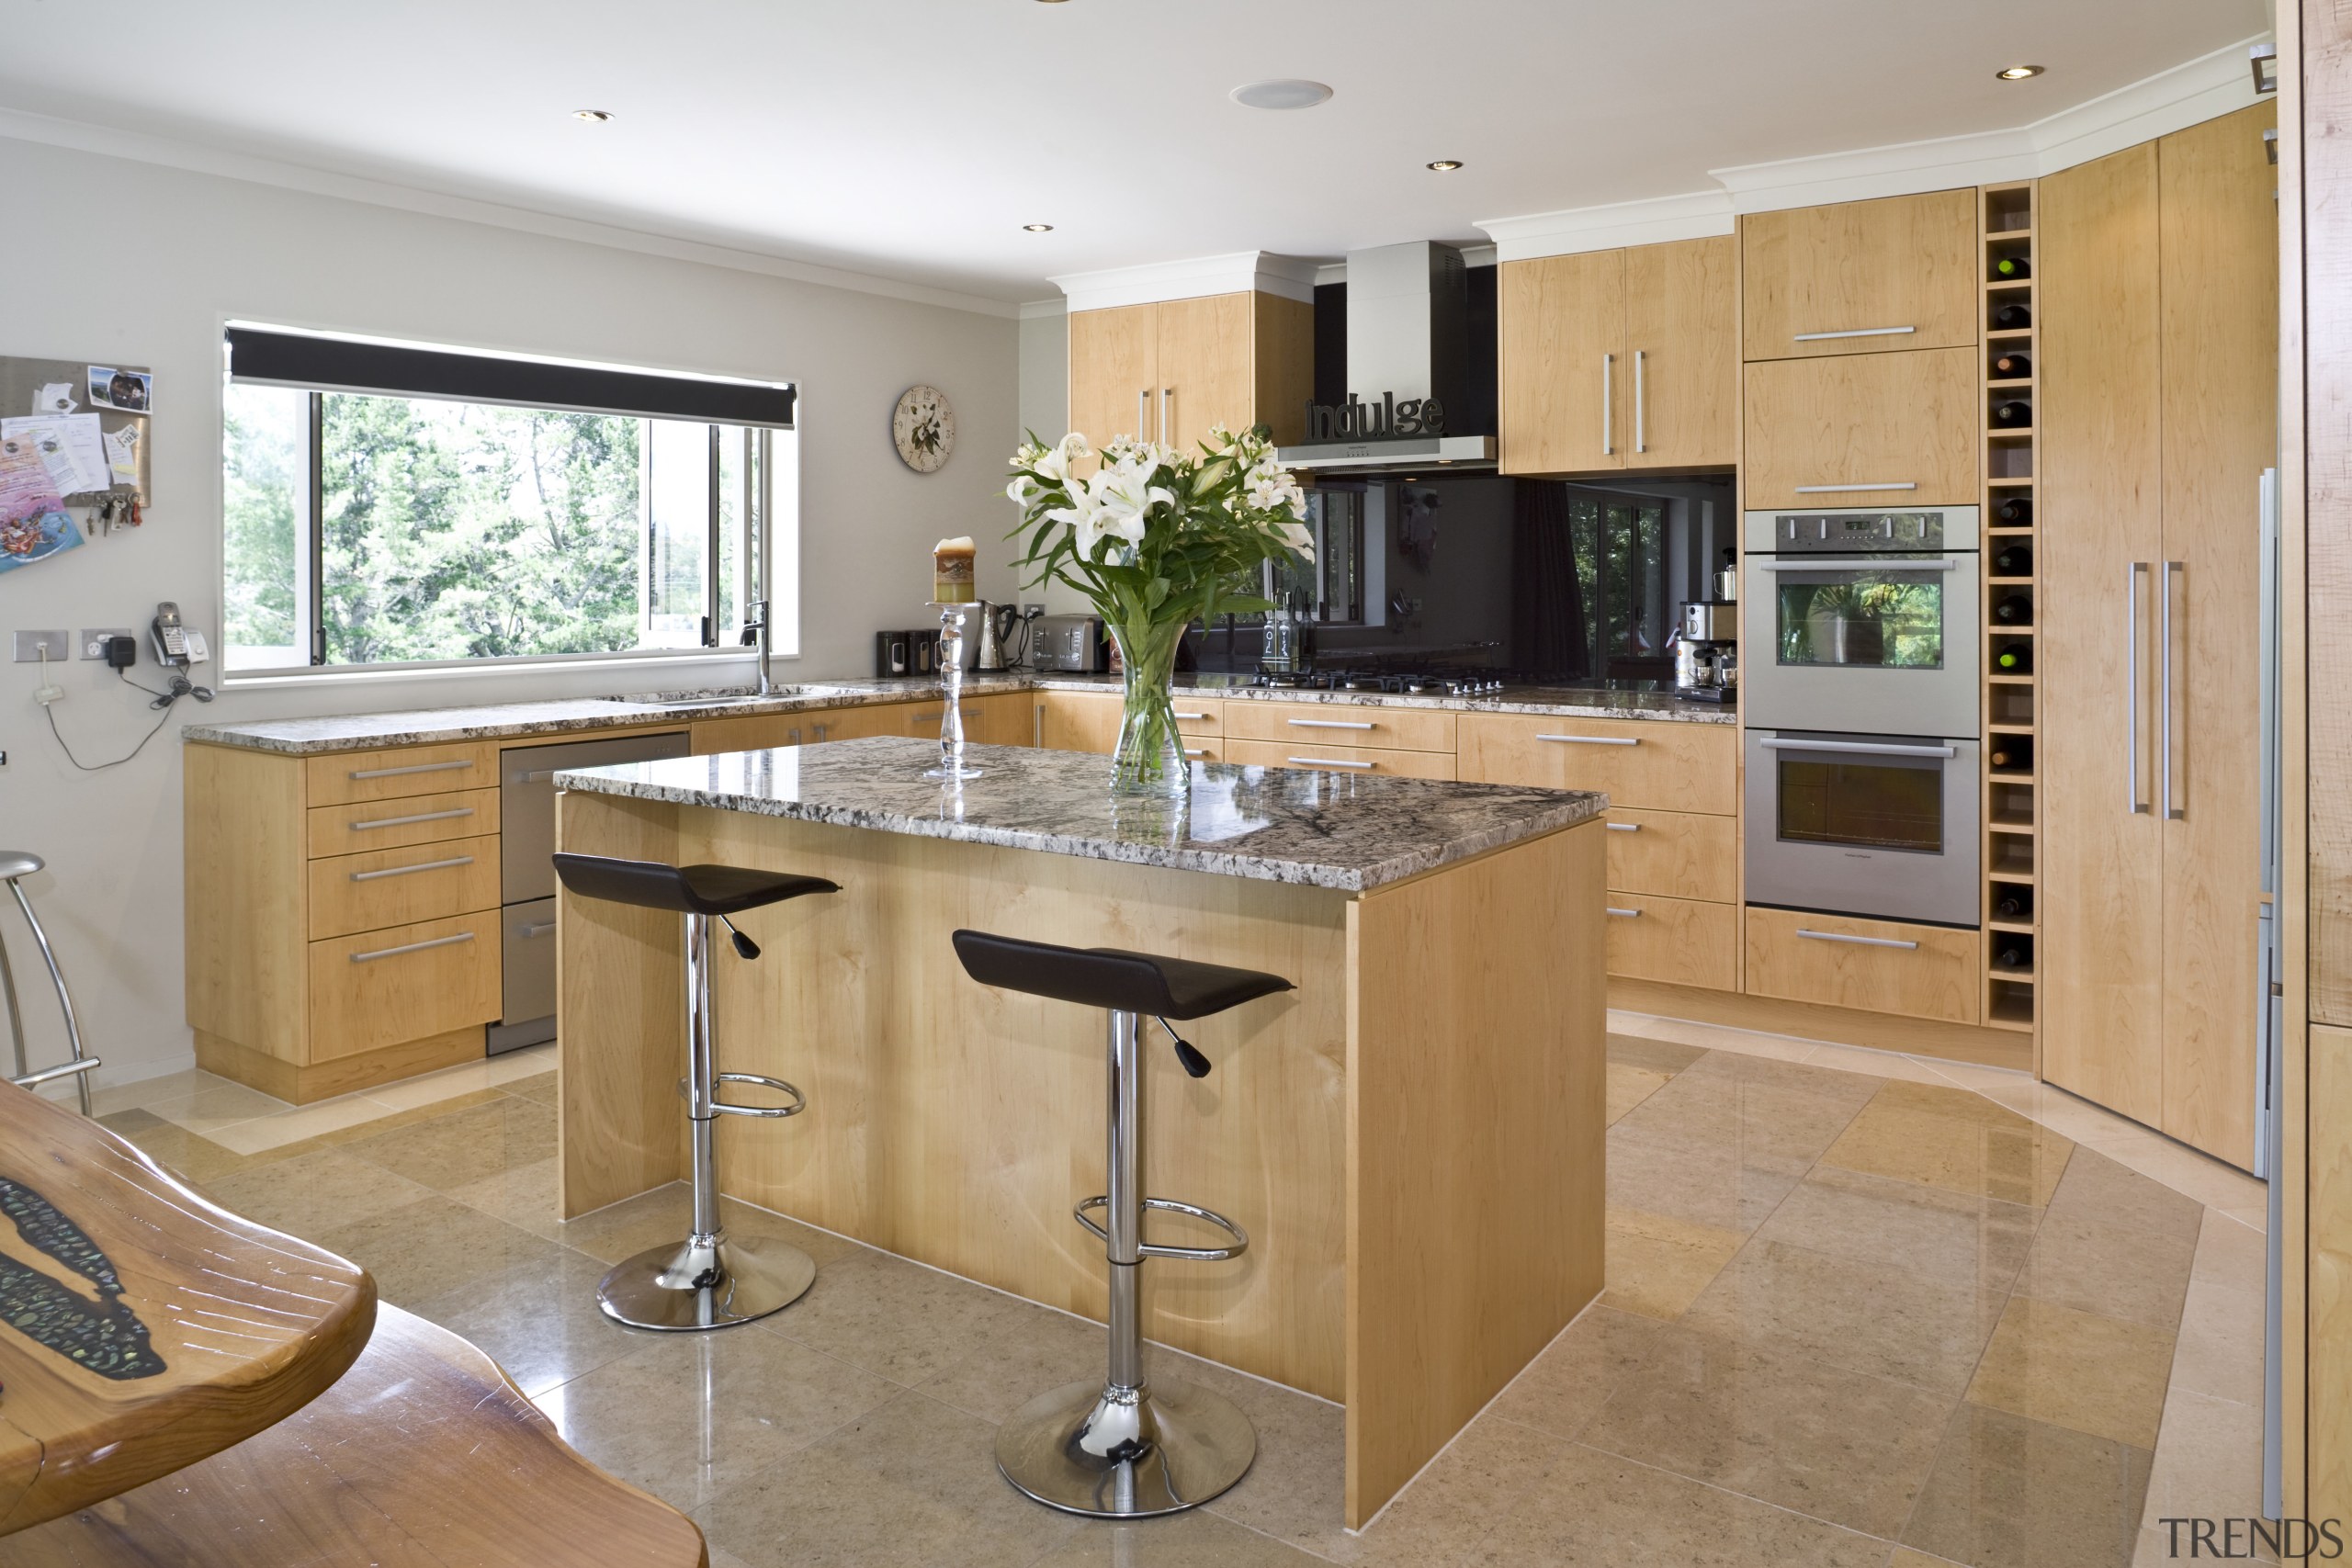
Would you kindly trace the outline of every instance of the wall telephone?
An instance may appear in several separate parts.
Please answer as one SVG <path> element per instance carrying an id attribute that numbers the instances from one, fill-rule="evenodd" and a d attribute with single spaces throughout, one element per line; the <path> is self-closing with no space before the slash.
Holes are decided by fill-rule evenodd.
<path id="1" fill-rule="evenodd" d="M 202 634 L 185 628 L 175 602 L 160 602 L 152 625 L 152 632 L 158 662 L 167 667 L 184 670 L 193 664 L 209 660 L 209 647 Z"/>

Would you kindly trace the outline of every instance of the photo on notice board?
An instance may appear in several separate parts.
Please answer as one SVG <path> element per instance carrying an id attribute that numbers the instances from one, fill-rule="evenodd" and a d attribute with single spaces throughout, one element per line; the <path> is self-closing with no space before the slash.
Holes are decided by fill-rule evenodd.
<path id="1" fill-rule="evenodd" d="M 121 412 L 145 414 L 152 412 L 152 378 L 148 374 L 91 365 L 87 370 L 87 384 L 90 400 L 95 406 Z"/>

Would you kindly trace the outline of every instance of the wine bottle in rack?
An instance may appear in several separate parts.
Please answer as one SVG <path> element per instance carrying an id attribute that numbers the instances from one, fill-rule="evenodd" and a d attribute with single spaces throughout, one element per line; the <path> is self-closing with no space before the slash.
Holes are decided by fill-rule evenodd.
<path id="1" fill-rule="evenodd" d="M 1988 764 L 1996 772 L 2020 773 L 2030 772 L 2033 764 L 2031 737 L 2023 735 L 2004 733 L 1993 736 L 1988 754 Z"/>
<path id="2" fill-rule="evenodd" d="M 2030 968 L 2031 964 L 2031 947 L 2029 941 L 2019 936 L 2007 935 L 1996 943 L 1994 953 L 1994 962 L 1996 967 L 2012 971 Z"/>
<path id="3" fill-rule="evenodd" d="M 1991 564 L 1993 576 L 2007 578 L 2024 578 L 2032 576 L 2032 554 L 2030 545 L 2022 541 L 2015 541 L 2004 545 L 1995 552 Z"/>
<path id="4" fill-rule="evenodd" d="M 2030 426 L 2033 423 L 2032 404 L 2019 400 L 2007 400 L 1994 405 L 1990 422 L 1996 428 L 2020 428 Z"/>
<path id="5" fill-rule="evenodd" d="M 2017 643 L 2003 648 L 1993 656 L 1996 671 L 2005 674 L 2019 675 L 2030 673 L 2031 670 L 2030 644 Z"/>
<path id="6" fill-rule="evenodd" d="M 2031 365 L 2030 355 L 2020 352 L 2007 352 L 2000 355 L 1994 359 L 1992 367 L 1994 378 L 2003 379 L 2023 379 L 2031 377 Z"/>
<path id="7" fill-rule="evenodd" d="M 2011 302 L 2004 304 L 1996 309 L 1992 317 L 1993 325 L 1996 330 L 2010 331 L 2029 328 L 2031 324 L 2031 310 L 2026 304 Z"/>
<path id="8" fill-rule="evenodd" d="M 1995 517 L 2002 525 L 2019 527 L 2031 525 L 2033 519 L 2033 502 L 2030 496 L 2013 496 L 2006 499 L 1995 509 Z"/>
<path id="9" fill-rule="evenodd" d="M 2005 256 L 1996 261 L 1992 268 L 1993 276 L 1996 281 L 2007 282 L 2022 281 L 2030 276 L 2030 263 L 2025 256 Z"/>
<path id="10" fill-rule="evenodd" d="M 2033 621 L 2033 602 L 2030 596 L 2020 593 L 2012 593 L 2005 596 L 1996 603 L 1992 610 L 1992 619 L 1998 624 L 2007 626 L 2030 626 Z"/>
<path id="11" fill-rule="evenodd" d="M 2030 887 L 2018 885 L 2006 884 L 1997 886 L 1993 908 L 1996 918 L 2012 920 L 2023 920 L 2030 918 L 2032 911 L 2032 891 Z"/>

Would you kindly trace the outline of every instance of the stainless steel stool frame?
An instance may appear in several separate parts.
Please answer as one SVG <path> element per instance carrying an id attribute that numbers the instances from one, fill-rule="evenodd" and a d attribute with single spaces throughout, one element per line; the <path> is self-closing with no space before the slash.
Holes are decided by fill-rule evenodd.
<path id="1" fill-rule="evenodd" d="M 815 1278 L 816 1265 L 806 1252 L 776 1238 L 728 1238 L 718 1213 L 719 1197 L 715 1168 L 715 1125 L 720 1114 L 778 1119 L 800 1113 L 807 1104 L 800 1090 L 779 1078 L 716 1070 L 710 916 L 687 912 L 684 918 L 687 1018 L 688 1072 L 677 1086 L 689 1109 L 693 1206 L 690 1235 L 683 1243 L 649 1248 L 615 1267 L 598 1286 L 599 1306 L 608 1317 L 630 1326 L 664 1331 L 695 1331 L 747 1322 L 779 1310 L 804 1295 Z M 716 1093 L 720 1081 L 759 1085 L 788 1096 L 791 1103 L 773 1108 L 722 1102 Z"/>
<path id="2" fill-rule="evenodd" d="M 1139 1306 L 1139 1267 L 1148 1258 L 1217 1260 L 1239 1256 L 1250 1244 L 1240 1226 L 1210 1210 L 1143 1196 L 1141 1182 L 1143 1113 L 1138 1013 L 1109 1011 L 1106 1194 L 1087 1199 L 1074 1212 L 1080 1224 L 1104 1240 L 1109 1271 L 1108 1364 L 1105 1382 L 1068 1384 L 1037 1397 L 1004 1423 L 995 1450 L 1000 1470 L 1012 1485 L 1033 1498 L 1063 1511 L 1092 1517 L 1147 1517 L 1183 1511 L 1210 1500 L 1238 1482 L 1255 1459 L 1255 1433 L 1245 1415 L 1224 1396 L 1172 1380 L 1152 1386 L 1143 1372 Z M 1235 1238 L 1230 1247 L 1170 1247 L 1143 1241 L 1143 1215 L 1149 1209 L 1184 1213 L 1223 1229 Z M 1106 1210 L 1102 1225 L 1087 1216 L 1097 1206 Z"/>
<path id="3" fill-rule="evenodd" d="M 11 1028 L 15 1073 L 9 1082 L 28 1089 L 69 1075 L 74 1077 L 81 1113 L 86 1117 L 92 1114 L 92 1094 L 88 1075 L 102 1065 L 100 1060 L 85 1055 L 74 1005 L 52 948 L 19 881 L 19 875 L 44 868 L 39 857 L 24 853 L 18 857 L 33 863 L 27 870 L 5 878 L 32 933 L 58 995 L 69 1045 L 69 1061 L 40 1071 L 29 1070 L 19 1003 L 5 941 L 0 939 L 0 994 L 4 994 Z"/>

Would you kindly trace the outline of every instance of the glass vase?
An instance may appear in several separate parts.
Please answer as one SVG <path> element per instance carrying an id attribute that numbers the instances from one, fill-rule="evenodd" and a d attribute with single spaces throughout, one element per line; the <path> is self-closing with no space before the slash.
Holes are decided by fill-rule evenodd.
<path id="1" fill-rule="evenodd" d="M 1177 797 L 1189 792 L 1190 773 L 1173 709 L 1172 680 L 1177 651 L 1188 624 L 1177 621 L 1135 627 L 1111 626 L 1111 633 L 1119 649 L 1125 676 L 1122 723 L 1114 756 L 1113 794 L 1130 796 Z"/>

